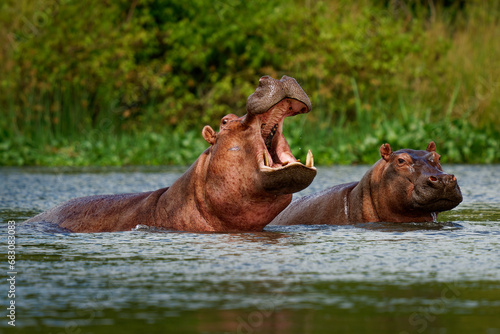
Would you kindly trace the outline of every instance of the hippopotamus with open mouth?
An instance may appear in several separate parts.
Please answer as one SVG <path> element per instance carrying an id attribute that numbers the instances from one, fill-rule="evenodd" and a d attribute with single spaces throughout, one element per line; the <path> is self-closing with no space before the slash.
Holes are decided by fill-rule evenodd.
<path id="1" fill-rule="evenodd" d="M 231 114 L 222 118 L 218 134 L 209 126 L 203 127 L 202 136 L 211 145 L 182 176 L 169 187 L 150 192 L 114 195 L 104 195 L 76 198 L 31 218 L 27 222 L 51 222 L 73 232 L 98 232 L 130 230 L 139 224 L 167 229 L 187 231 L 259 231 L 291 202 L 293 193 L 306 188 L 312 181 L 317 173 L 310 150 L 305 165 L 293 156 L 283 134 L 283 121 L 287 117 L 310 112 L 312 103 L 294 78 L 284 76 L 280 81 L 266 76 L 260 79 L 258 89 L 247 99 L 247 114 L 241 118 Z"/>
<path id="2" fill-rule="evenodd" d="M 389 144 L 385 144 L 380 147 L 381 159 L 364 175 L 361 181 L 338 185 L 315 194 L 301 198 L 294 202 L 277 216 L 270 225 L 322 224 L 341 225 L 370 222 L 429 222 L 435 220 L 438 212 L 450 210 L 462 202 L 462 195 L 455 176 L 444 173 L 440 164 L 440 156 L 436 151 L 436 146 L 434 142 L 430 142 L 426 150 L 418 150 L 404 149 L 393 152 Z"/>

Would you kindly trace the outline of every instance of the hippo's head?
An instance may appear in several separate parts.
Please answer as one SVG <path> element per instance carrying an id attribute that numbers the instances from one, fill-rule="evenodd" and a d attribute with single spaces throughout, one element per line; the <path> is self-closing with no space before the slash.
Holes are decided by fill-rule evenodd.
<path id="1" fill-rule="evenodd" d="M 258 89 L 247 99 L 247 114 L 241 117 L 231 114 L 222 118 L 218 134 L 209 126 L 205 126 L 202 133 L 204 138 L 211 146 L 206 152 L 209 156 L 206 163 L 206 199 L 212 207 L 222 210 L 221 214 L 236 223 L 241 219 L 241 224 L 247 224 L 260 219 L 261 228 L 271 221 L 274 217 L 290 203 L 293 193 L 306 188 L 313 180 L 316 174 L 312 153 L 309 151 L 305 165 L 294 157 L 283 134 L 283 122 L 286 117 L 309 112 L 312 106 L 307 95 L 293 78 L 285 76 L 279 81 L 265 75 L 260 79 Z"/>
<path id="2" fill-rule="evenodd" d="M 379 202 L 388 202 L 393 211 L 397 211 L 404 216 L 416 218 L 425 218 L 430 221 L 432 216 L 439 212 L 450 210 L 462 202 L 462 195 L 455 176 L 444 172 L 440 164 L 440 156 L 436 151 L 436 146 L 434 142 L 430 142 L 426 150 L 418 150 L 404 149 L 393 152 L 389 144 L 381 145 L 380 152 L 382 157 L 383 171 L 380 175 L 379 190 Z"/>

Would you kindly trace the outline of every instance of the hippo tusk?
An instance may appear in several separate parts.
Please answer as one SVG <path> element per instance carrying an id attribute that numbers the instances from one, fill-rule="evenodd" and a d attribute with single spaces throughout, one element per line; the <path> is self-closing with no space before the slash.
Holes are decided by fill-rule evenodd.
<path id="1" fill-rule="evenodd" d="M 314 167 L 314 160 L 313 155 L 311 151 L 312 150 L 309 150 L 307 155 L 306 162 L 305 166 L 310 168 Z"/>
<path id="2" fill-rule="evenodd" d="M 270 164 L 269 159 L 265 151 L 263 154 L 264 162 L 265 166 L 270 167 L 271 167 Z"/>

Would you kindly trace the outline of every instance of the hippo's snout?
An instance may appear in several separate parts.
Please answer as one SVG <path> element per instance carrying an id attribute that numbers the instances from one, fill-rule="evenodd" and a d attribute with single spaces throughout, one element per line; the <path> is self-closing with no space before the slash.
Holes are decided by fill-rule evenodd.
<path id="1" fill-rule="evenodd" d="M 458 184 L 457 179 L 453 174 L 439 173 L 426 177 L 425 186 L 419 188 L 419 190 L 415 192 L 416 202 L 426 207 L 429 211 L 438 212 L 449 210 L 461 203 L 463 199 L 460 188 Z"/>
<path id="2" fill-rule="evenodd" d="M 444 186 L 454 186 L 457 184 L 457 180 L 455 176 L 452 174 L 440 174 L 438 175 L 433 175 L 428 178 L 428 182 L 427 182 L 430 186 L 438 188 Z"/>
<path id="3" fill-rule="evenodd" d="M 248 97 L 246 107 L 248 115 L 257 115 L 266 113 L 274 105 L 286 98 L 290 98 L 301 102 L 305 107 L 298 113 L 306 113 L 310 111 L 312 107 L 309 97 L 307 95 L 302 89 L 295 79 L 284 75 L 279 81 L 269 76 L 264 76 L 259 79 L 259 85 L 253 94 Z"/>

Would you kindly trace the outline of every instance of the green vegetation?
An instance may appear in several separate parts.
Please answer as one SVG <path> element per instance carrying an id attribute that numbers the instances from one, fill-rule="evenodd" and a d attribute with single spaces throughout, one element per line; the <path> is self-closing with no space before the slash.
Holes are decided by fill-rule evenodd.
<path id="1" fill-rule="evenodd" d="M 0 35 L 0 165 L 113 165 L 136 164 L 191 164 L 208 145 L 201 138 L 201 129 L 206 124 L 217 127 L 221 117 L 227 113 L 244 114 L 246 99 L 254 90 L 261 75 L 269 75 L 278 78 L 285 74 L 296 78 L 311 98 L 314 111 L 285 121 L 285 133 L 296 156 L 304 158 L 307 149 L 312 149 L 318 164 L 347 163 L 372 163 L 378 159 L 378 147 L 388 141 L 394 149 L 407 148 L 424 149 L 430 140 L 435 141 L 444 162 L 485 163 L 500 162 L 500 65 L 500 3 L 496 1 L 356 1 L 334 0 L 326 2 L 236 1 L 182 1 L 146 0 L 138 1 L 8 0 L 0 3 L 0 29 L 7 34 Z"/>

